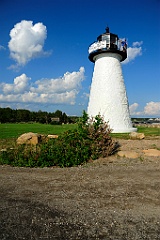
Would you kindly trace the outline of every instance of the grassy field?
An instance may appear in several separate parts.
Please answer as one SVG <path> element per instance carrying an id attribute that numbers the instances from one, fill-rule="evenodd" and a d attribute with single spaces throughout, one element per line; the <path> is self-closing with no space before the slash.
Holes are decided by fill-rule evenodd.
<path id="1" fill-rule="evenodd" d="M 147 138 L 147 136 L 150 137 L 148 136 L 153 137 L 160 136 L 160 128 L 148 127 L 138 127 L 137 130 L 138 133 L 144 133 Z M 112 133 L 111 135 L 116 138 L 129 139 L 129 134 L 127 133 Z"/>
<path id="2" fill-rule="evenodd" d="M 0 139 L 4 139 L 17 138 L 24 133 L 31 132 L 48 135 L 49 134 L 59 134 L 70 129 L 73 129 L 77 126 L 74 124 L 56 125 L 44 124 L 34 123 L 30 124 L 26 123 L 19 123 L 17 124 L 0 124 Z"/>
<path id="3" fill-rule="evenodd" d="M 149 136 L 151 137 L 160 136 L 160 128 L 146 127 L 138 127 L 137 130 L 138 133 L 144 133 L 146 137 L 150 137 Z M 129 134 L 127 133 L 112 133 L 111 135 L 115 138 L 129 139 Z"/>
<path id="4" fill-rule="evenodd" d="M 77 125 L 75 124 L 55 125 L 46 124 L 34 123 L 30 124 L 26 123 L 19 123 L 15 124 L 0 124 L 0 139 L 4 139 L 17 138 L 24 133 L 31 132 L 48 135 L 49 134 L 57 134 L 57 135 L 65 131 L 76 128 Z M 138 132 L 143 133 L 147 136 L 160 136 L 160 128 L 146 127 L 138 127 Z M 129 134 L 127 133 L 121 134 L 123 133 L 117 134 L 112 134 L 113 137 L 120 138 L 128 138 Z"/>
<path id="5" fill-rule="evenodd" d="M 146 127 L 138 127 L 138 132 L 144 133 L 146 136 L 160 136 L 160 128 Z"/>
<path id="6" fill-rule="evenodd" d="M 72 129 L 76 128 L 77 125 L 76 124 L 56 125 L 43 124 L 35 123 L 31 124 L 23 123 L 18 123 L 16 124 L 0 124 L 0 149 L 3 149 L 7 147 L 14 147 L 16 142 L 16 139 L 21 135 L 24 133 L 30 132 L 42 134 L 46 135 L 51 134 L 55 134 L 59 135 L 61 133 L 70 129 Z"/>
<path id="7" fill-rule="evenodd" d="M 70 129 L 74 129 L 78 125 L 74 124 L 58 125 L 54 125 L 34 123 L 30 124 L 26 123 L 19 123 L 17 124 L 0 124 L 0 148 L 11 147 L 15 145 L 15 141 L 18 137 L 24 133 L 31 132 L 48 135 L 49 134 L 59 134 Z M 138 132 L 142 132 L 144 133 L 146 137 L 153 137 L 160 136 L 160 128 L 146 127 L 138 127 Z M 125 139 L 129 139 L 129 134 L 127 133 L 122 134 L 118 133 L 120 134 L 111 134 L 113 138 Z"/>

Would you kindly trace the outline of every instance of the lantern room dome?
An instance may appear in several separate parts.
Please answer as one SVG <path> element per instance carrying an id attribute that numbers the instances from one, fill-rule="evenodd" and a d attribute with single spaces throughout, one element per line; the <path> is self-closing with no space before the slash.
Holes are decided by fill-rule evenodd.
<path id="1" fill-rule="evenodd" d="M 125 60 L 127 57 L 127 44 L 125 39 L 120 39 L 119 40 L 118 35 L 111 33 L 110 34 L 109 27 L 106 27 L 106 32 L 102 34 L 97 37 L 97 41 L 93 43 L 89 46 L 89 51 L 88 49 L 89 55 L 89 59 L 91 62 L 95 62 L 95 57 L 98 55 L 102 53 L 115 53 L 120 55 L 121 57 L 121 62 Z"/>

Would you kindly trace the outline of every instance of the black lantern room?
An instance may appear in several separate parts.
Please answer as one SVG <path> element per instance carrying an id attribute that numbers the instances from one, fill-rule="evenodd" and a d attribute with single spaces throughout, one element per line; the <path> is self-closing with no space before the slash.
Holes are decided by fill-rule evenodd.
<path id="1" fill-rule="evenodd" d="M 125 39 L 119 39 L 117 34 L 110 33 L 109 28 L 108 26 L 106 29 L 106 32 L 97 37 L 97 42 L 92 43 L 89 48 L 89 60 L 93 62 L 95 62 L 95 56 L 100 54 L 103 53 L 116 53 L 120 55 L 121 57 L 121 62 L 125 60 L 127 57 L 127 44 Z"/>

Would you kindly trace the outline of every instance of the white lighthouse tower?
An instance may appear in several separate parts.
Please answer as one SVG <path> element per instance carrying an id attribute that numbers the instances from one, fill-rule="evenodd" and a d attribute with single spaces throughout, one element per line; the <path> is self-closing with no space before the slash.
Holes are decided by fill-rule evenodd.
<path id="1" fill-rule="evenodd" d="M 124 61 L 127 57 L 127 45 L 125 40 L 123 41 L 118 38 L 118 35 L 110 33 L 108 26 L 105 33 L 97 37 L 97 41 L 90 45 L 89 50 L 89 60 L 94 63 L 95 63 L 92 81 L 89 101 L 88 108 L 87 112 L 90 117 L 94 117 L 99 114 L 103 117 L 106 122 L 110 121 L 109 122 L 110 127 L 114 133 L 119 133 L 132 132 L 138 130 L 132 127 L 132 124 L 130 116 L 127 96 L 120 62 Z"/>

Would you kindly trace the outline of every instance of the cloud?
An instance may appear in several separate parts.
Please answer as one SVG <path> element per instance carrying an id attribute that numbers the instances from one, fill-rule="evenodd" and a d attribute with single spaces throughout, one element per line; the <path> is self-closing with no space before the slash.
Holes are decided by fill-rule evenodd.
<path id="1" fill-rule="evenodd" d="M 138 107 L 139 106 L 138 103 L 135 103 L 131 105 L 130 104 L 129 109 L 131 114 L 133 115 Z"/>
<path id="2" fill-rule="evenodd" d="M 139 41 L 141 42 L 133 42 L 132 47 L 128 47 L 127 50 L 127 58 L 124 62 L 123 60 L 123 64 L 126 64 L 132 61 L 137 57 L 142 55 L 142 49 L 141 45 L 143 44 L 143 41 Z"/>
<path id="3" fill-rule="evenodd" d="M 133 42 L 132 46 L 135 47 L 140 47 L 143 43 L 143 41 L 138 42 L 137 40 L 137 42 Z"/>
<path id="4" fill-rule="evenodd" d="M 6 50 L 6 48 L 4 46 L 0 45 L 0 52 L 2 50 Z"/>
<path id="5" fill-rule="evenodd" d="M 25 74 L 21 74 L 23 75 L 17 77 L 14 79 L 14 83 L 12 84 L 6 84 L 4 83 L 0 84 L 1 87 L 3 92 L 5 95 L 13 93 L 14 94 L 18 94 L 16 93 L 22 94 L 27 91 L 29 87 L 29 83 L 27 82 L 32 78 L 28 78 Z"/>
<path id="6" fill-rule="evenodd" d="M 79 88 L 82 80 L 84 80 L 84 67 L 81 67 L 78 72 L 71 72 L 73 73 L 66 72 L 63 77 L 55 79 L 42 79 L 35 82 L 35 84 L 36 86 L 31 88 L 32 91 L 37 93 L 41 93 L 42 92 L 47 94 L 50 93 L 59 93 L 59 94 L 64 92 L 74 90 Z"/>
<path id="7" fill-rule="evenodd" d="M 85 78 L 84 74 L 85 70 L 84 67 L 81 67 L 78 72 L 70 72 L 72 73 L 66 72 L 62 77 L 55 79 L 43 79 L 39 80 L 34 83 L 30 83 L 31 78 L 30 78 L 23 74 L 15 78 L 13 84 L 9 84 L 3 83 L 0 84 L 0 103 L 22 103 L 55 104 L 67 104 L 74 105 L 75 103 L 76 97 L 81 87 L 81 83 Z"/>
<path id="8" fill-rule="evenodd" d="M 86 99 L 88 100 L 90 95 L 90 93 L 84 92 L 82 96 L 81 97 L 81 98 Z"/>
<path id="9" fill-rule="evenodd" d="M 16 62 L 16 66 L 23 66 L 28 63 L 28 62 L 34 58 L 48 54 L 48 53 L 43 50 L 45 40 L 47 36 L 47 31 L 46 26 L 41 23 L 36 23 L 34 26 L 32 21 L 28 21 L 24 20 L 19 23 L 18 22 L 10 32 L 10 36 L 11 38 L 8 44 L 8 45 L 10 52 L 10 57 Z M 12 65 L 11 68 L 15 68 L 15 65 Z"/>
<path id="10" fill-rule="evenodd" d="M 144 109 L 144 111 L 145 115 L 149 115 L 153 116 L 158 115 L 160 116 L 160 102 L 151 102 L 147 103 Z"/>
<path id="11" fill-rule="evenodd" d="M 133 116 L 138 116 L 149 117 L 160 116 L 160 102 L 156 102 L 150 101 L 152 102 L 146 103 L 146 105 L 142 111 L 137 111 L 137 109 L 139 106 L 139 104 L 137 103 L 133 103 L 135 104 L 130 105 L 129 110 L 130 108 L 130 114 Z"/>

